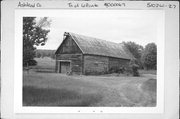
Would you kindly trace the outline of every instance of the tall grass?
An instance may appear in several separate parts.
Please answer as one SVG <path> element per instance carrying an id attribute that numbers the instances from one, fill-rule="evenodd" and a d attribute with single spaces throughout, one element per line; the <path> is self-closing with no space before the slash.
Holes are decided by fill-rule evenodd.
<path id="1" fill-rule="evenodd" d="M 157 74 L 157 70 L 139 70 L 139 73 L 142 74 L 151 74 L 156 75 Z"/>
<path id="2" fill-rule="evenodd" d="M 37 72 L 48 73 L 54 73 L 55 71 L 55 60 L 51 58 L 47 57 L 43 58 L 35 58 L 35 59 L 37 62 L 37 66 L 32 66 L 31 69 Z"/>
<path id="3" fill-rule="evenodd" d="M 83 95 L 76 91 L 65 89 L 42 88 L 38 88 L 31 86 L 24 86 L 23 89 L 23 105 L 26 106 L 90 106 L 101 101 L 102 97 L 100 94 L 83 94 Z"/>

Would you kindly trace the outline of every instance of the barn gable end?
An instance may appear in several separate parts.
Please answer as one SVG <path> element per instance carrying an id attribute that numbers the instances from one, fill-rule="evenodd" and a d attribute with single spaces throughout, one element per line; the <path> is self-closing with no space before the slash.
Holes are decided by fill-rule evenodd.
<path id="1" fill-rule="evenodd" d="M 78 53 L 82 53 L 82 52 L 78 46 L 72 38 L 71 36 L 66 36 L 66 38 L 64 39 L 59 47 L 55 53 L 56 54 L 71 54 Z"/>
<path id="2" fill-rule="evenodd" d="M 66 36 L 59 47 L 55 53 L 56 55 L 56 66 L 55 68 L 56 72 L 61 73 L 68 73 L 73 72 L 77 74 L 82 74 L 83 66 L 82 61 L 83 59 L 82 52 L 78 46 L 72 38 L 71 36 Z"/>

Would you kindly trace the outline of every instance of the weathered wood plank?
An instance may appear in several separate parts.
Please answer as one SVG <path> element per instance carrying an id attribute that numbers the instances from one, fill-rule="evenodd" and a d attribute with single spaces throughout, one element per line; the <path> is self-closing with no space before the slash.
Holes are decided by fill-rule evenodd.
<path id="1" fill-rule="evenodd" d="M 56 54 L 68 54 L 71 53 L 69 54 L 75 53 L 73 54 L 78 53 L 82 53 L 82 52 L 75 42 L 74 41 L 70 36 L 67 36 L 65 40 L 63 42 L 60 47 L 57 51 Z"/>
<path id="2" fill-rule="evenodd" d="M 97 56 L 89 55 L 85 55 L 84 58 L 84 72 L 86 75 L 91 74 L 95 74 L 93 75 L 98 74 L 105 74 L 108 70 L 108 59 L 107 57 Z"/>
<path id="3" fill-rule="evenodd" d="M 109 57 L 109 69 L 120 67 L 127 67 L 129 63 L 130 60 L 117 58 L 113 58 Z"/>
<path id="4" fill-rule="evenodd" d="M 71 68 L 72 74 L 73 72 L 78 74 L 82 74 L 83 70 L 82 69 L 82 54 L 58 54 L 60 55 L 56 55 L 56 72 L 58 68 L 57 69 L 58 65 L 58 60 L 60 62 L 64 60 L 65 61 L 66 60 L 71 62 L 70 66 L 71 64 Z"/>

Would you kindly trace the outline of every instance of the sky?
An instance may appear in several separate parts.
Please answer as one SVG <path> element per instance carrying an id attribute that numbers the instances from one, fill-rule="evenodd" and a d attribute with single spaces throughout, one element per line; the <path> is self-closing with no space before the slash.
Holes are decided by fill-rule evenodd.
<path id="1" fill-rule="evenodd" d="M 82 35 L 89 36 L 117 43 L 120 43 L 124 41 L 126 42 L 128 41 L 132 41 L 143 46 L 147 45 L 147 44 L 152 42 L 156 43 L 158 35 L 157 32 L 159 26 L 158 23 L 159 13 L 154 10 L 148 10 L 150 11 L 144 10 L 73 10 L 63 10 L 65 11 L 60 11 L 58 15 L 51 17 L 48 18 L 51 19 L 50 31 L 48 35 L 48 40 L 46 43 L 46 45 L 37 47 L 39 49 L 49 49 L 54 50 L 58 48 L 62 41 L 64 32 L 71 32 Z"/>

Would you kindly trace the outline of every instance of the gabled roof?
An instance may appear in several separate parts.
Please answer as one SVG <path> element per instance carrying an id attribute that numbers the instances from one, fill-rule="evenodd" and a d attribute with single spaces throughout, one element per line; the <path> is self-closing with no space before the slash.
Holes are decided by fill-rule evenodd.
<path id="1" fill-rule="evenodd" d="M 120 44 L 116 43 L 115 43 L 103 40 L 96 38 L 86 36 L 82 35 L 74 34 L 76 33 L 65 32 L 64 35 L 68 35 L 72 37 L 72 38 L 76 43 L 83 53 L 84 54 L 90 54 L 95 55 L 106 56 L 118 58 L 128 59 L 132 59 L 134 58 L 127 48 L 123 45 L 125 44 L 119 43 Z"/>

